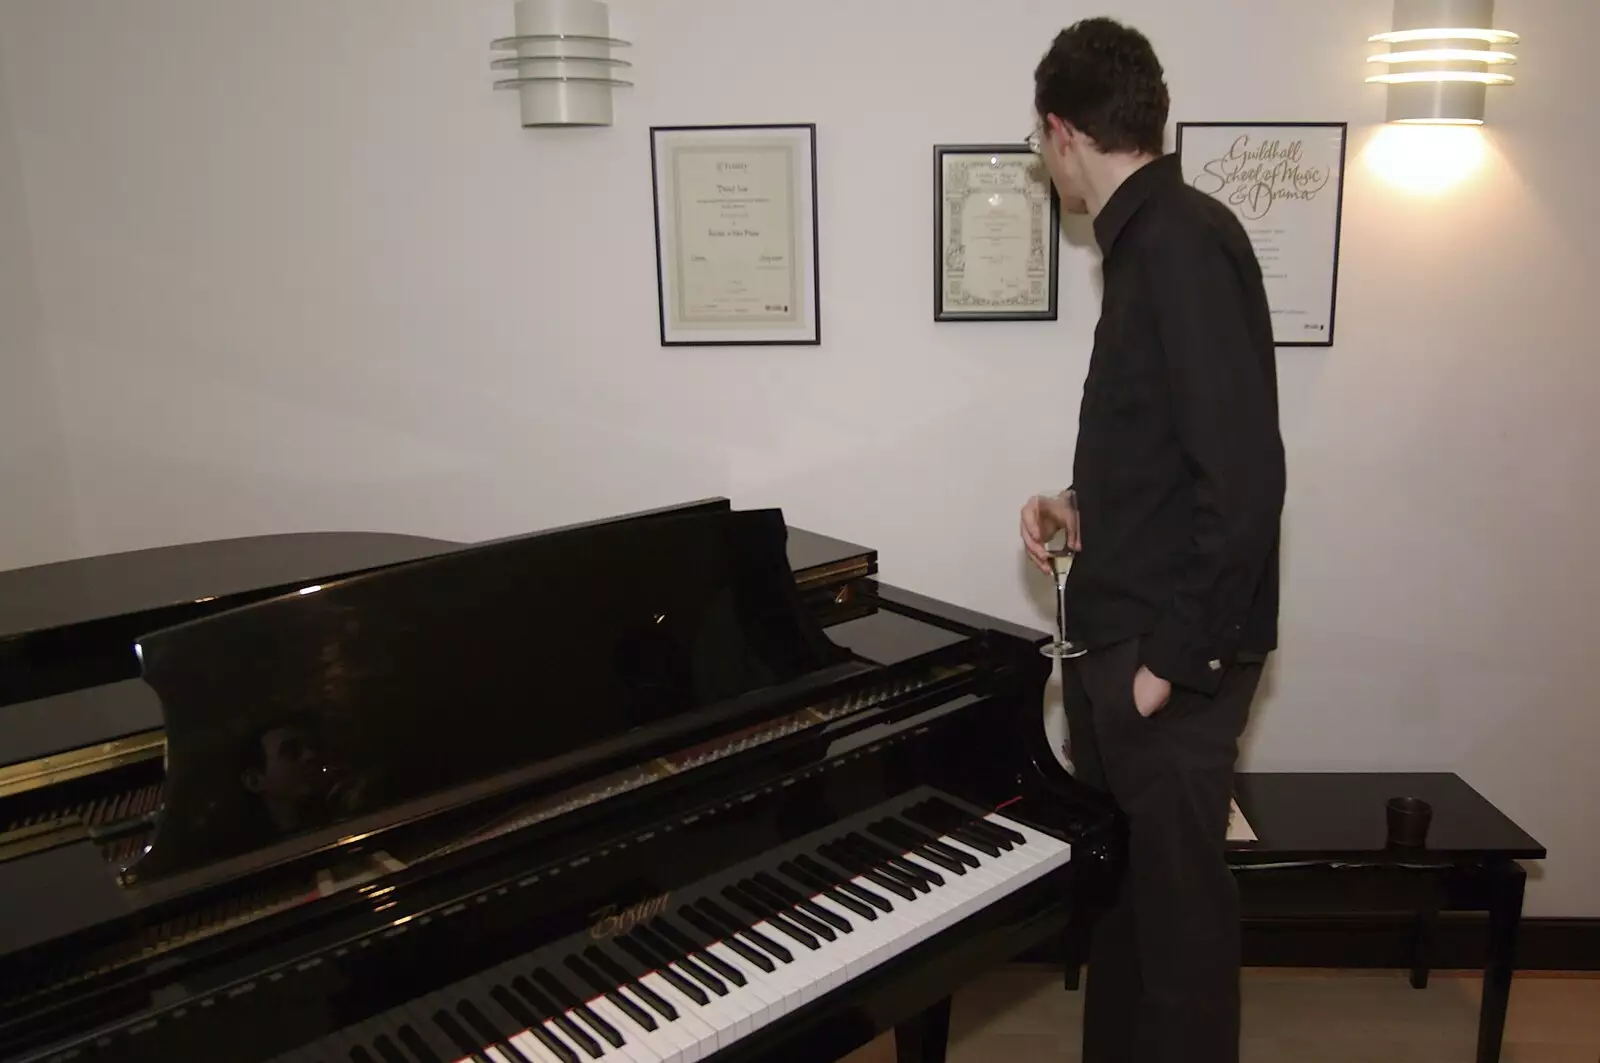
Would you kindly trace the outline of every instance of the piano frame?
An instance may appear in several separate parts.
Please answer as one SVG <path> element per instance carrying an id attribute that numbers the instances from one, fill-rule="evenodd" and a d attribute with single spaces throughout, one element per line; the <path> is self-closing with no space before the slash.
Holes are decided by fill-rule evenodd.
<path id="1" fill-rule="evenodd" d="M 569 897 L 559 919 L 516 921 L 502 899 L 524 883 L 599 864 L 594 854 L 629 844 L 619 822 L 684 832 L 740 806 L 757 807 L 775 793 L 818 793 L 818 774 L 851 779 L 850 801 L 860 804 L 932 783 L 1071 843 L 1071 863 L 883 966 L 716 1054 L 715 1060 L 834 1058 L 897 1028 L 901 1059 L 942 1059 L 950 995 L 977 971 L 1019 955 L 1105 905 L 1115 884 L 1121 844 L 1116 811 L 1104 797 L 1071 780 L 1044 741 L 1040 712 L 1050 664 L 1038 651 L 1047 635 L 880 582 L 876 551 L 802 529 L 786 528 L 785 556 L 805 615 L 869 669 L 830 677 L 814 696 L 856 696 L 875 682 L 904 687 L 865 713 L 847 714 L 685 772 L 667 772 L 640 788 L 581 804 L 398 869 L 372 865 L 372 845 L 350 840 L 316 846 L 262 868 L 226 871 L 226 860 L 207 863 L 208 880 L 163 894 L 160 882 L 146 888 L 158 900 L 117 924 L 41 941 L 0 960 L 25 956 L 31 991 L 0 1005 L 0 1059 L 199 1059 L 238 1029 L 258 1031 L 261 1041 L 240 1059 L 268 1059 L 384 1004 L 352 988 L 376 971 L 412 970 L 416 989 L 446 977 L 447 961 L 467 968 L 544 934 L 582 932 Z M 13 689 L 56 691 L 21 708 L 82 696 L 129 680 L 128 656 L 114 652 L 126 633 L 186 627 L 204 634 L 209 618 L 246 615 L 311 585 L 380 583 L 395 572 L 495 543 L 515 545 L 529 536 L 471 545 L 407 537 L 323 536 L 232 540 L 246 577 L 226 578 L 173 547 L 121 556 L 121 571 L 160 559 L 191 582 L 179 593 L 151 584 L 118 596 L 101 581 L 119 570 L 109 559 L 93 559 L 73 578 L 71 565 L 0 574 L 0 599 L 8 583 L 55 587 L 47 622 L 1 613 L 0 682 L 11 668 Z M 279 875 L 291 875 L 310 863 L 356 875 L 344 888 L 187 940 L 173 930 L 217 898 L 239 906 Z M 91 716 L 61 728 L 49 757 L 79 759 L 77 780 L 97 779 L 84 751 L 130 738 Z M 732 511 L 727 499 L 708 500 L 538 533 L 542 536 Z M 81 823 L 36 852 L 74 855 L 74 867 L 107 841 Z M 0 801 L 24 772 L 13 763 L 0 768 Z M 71 606 L 69 589 L 87 572 L 95 592 Z M 19 707 L 0 703 L 0 744 Z M 637 873 L 614 884 L 624 905 Z M 105 964 L 108 946 L 123 948 L 122 964 Z M 147 729 L 130 732 L 149 744 L 161 737 Z M 375 906 L 371 893 L 406 899 Z M 16 674 L 40 659 L 39 677 Z M 284 999 L 302 1002 L 286 1017 Z"/>

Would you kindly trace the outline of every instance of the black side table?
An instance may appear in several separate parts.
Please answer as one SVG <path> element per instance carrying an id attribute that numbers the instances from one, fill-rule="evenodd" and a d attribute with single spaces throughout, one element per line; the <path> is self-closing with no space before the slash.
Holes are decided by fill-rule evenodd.
<path id="1" fill-rule="evenodd" d="M 1514 968 L 1514 952 L 1527 874 L 1517 861 L 1545 859 L 1545 848 L 1454 773 L 1362 773 L 1242 773 L 1236 778 L 1236 799 L 1258 840 L 1230 848 L 1246 917 L 1411 913 L 1414 918 L 1412 985 L 1425 988 L 1433 928 L 1439 911 L 1487 911 L 1489 932 L 1479 1024 L 1477 1063 L 1498 1063 Z M 1417 850 L 1388 847 L 1385 802 L 1397 796 L 1420 797 L 1432 806 L 1432 819 L 1425 846 Z M 1066 937 L 1068 986 L 1073 986 L 1087 948 L 1082 927 Z"/>

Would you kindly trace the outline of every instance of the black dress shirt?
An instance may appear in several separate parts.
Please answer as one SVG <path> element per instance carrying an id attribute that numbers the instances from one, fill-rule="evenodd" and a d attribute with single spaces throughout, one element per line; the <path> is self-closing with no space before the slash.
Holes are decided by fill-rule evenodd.
<path id="1" fill-rule="evenodd" d="M 1261 657 L 1277 647 L 1279 528 L 1287 475 L 1278 420 L 1274 339 L 1261 272 L 1248 235 L 1228 208 L 1184 183 L 1176 155 L 1166 155 L 1143 166 L 1118 187 L 1093 222 L 1103 257 L 1103 304 L 1082 399 L 1073 474 L 1083 548 L 1070 571 L 1067 595 L 1069 634 L 1095 648 L 1141 636 L 1141 664 L 1176 685 L 1214 693 L 1230 662 Z"/>

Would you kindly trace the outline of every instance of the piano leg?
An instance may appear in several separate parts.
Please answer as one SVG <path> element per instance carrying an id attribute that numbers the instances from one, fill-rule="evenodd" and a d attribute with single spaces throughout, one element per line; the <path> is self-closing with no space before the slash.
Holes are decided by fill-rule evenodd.
<path id="1" fill-rule="evenodd" d="M 946 997 L 910 1021 L 897 1025 L 895 1032 L 896 1057 L 897 1063 L 945 1063 L 951 1004 L 951 999 Z"/>
<path id="2" fill-rule="evenodd" d="M 1079 918 L 1073 918 L 1061 935 L 1059 943 L 1064 967 L 1064 986 L 1067 991 L 1075 991 L 1080 988 L 1082 967 L 1087 950 L 1087 929 Z"/>

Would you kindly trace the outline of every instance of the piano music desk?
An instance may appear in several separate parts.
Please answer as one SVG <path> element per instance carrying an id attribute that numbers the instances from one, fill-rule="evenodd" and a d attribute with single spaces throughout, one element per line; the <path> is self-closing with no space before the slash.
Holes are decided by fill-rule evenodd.
<path id="1" fill-rule="evenodd" d="M 1239 773 L 1235 797 L 1258 840 L 1231 845 L 1229 857 L 1240 885 L 1244 919 L 1296 919 L 1329 916 L 1408 914 L 1413 920 L 1411 981 L 1414 988 L 1426 988 L 1433 930 L 1440 911 L 1486 912 L 1489 920 L 1476 1063 L 1498 1063 L 1514 967 L 1514 948 L 1522 910 L 1526 873 L 1519 861 L 1545 859 L 1545 848 L 1454 773 L 1362 773 Z M 1419 796 L 1430 803 L 1434 813 L 1424 848 L 1412 851 L 1387 846 L 1385 803 L 1394 796 Z M 1065 944 L 1068 989 L 1076 988 L 1086 948 L 1082 932 L 1069 932 Z"/>

